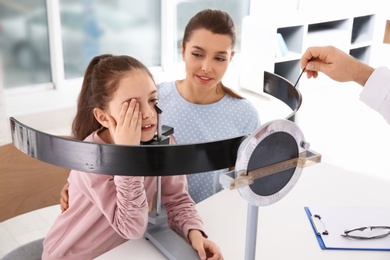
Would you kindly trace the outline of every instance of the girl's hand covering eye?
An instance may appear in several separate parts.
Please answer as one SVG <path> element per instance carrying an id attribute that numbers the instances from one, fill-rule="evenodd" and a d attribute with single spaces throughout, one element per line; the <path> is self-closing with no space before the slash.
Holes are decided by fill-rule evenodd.
<path id="1" fill-rule="evenodd" d="M 141 114 L 139 104 L 134 98 L 128 102 L 123 103 L 119 116 L 118 123 L 112 117 L 108 115 L 109 121 L 109 130 L 115 144 L 130 145 L 139 145 L 141 140 L 142 115 Z"/>

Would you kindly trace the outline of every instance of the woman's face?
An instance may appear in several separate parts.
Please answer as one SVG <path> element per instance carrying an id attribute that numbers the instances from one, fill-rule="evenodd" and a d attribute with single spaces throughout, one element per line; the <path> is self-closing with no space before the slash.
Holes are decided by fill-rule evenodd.
<path id="1" fill-rule="evenodd" d="M 114 94 L 112 99 L 109 103 L 108 108 L 108 112 L 118 123 L 120 112 L 125 101 L 129 103 L 133 98 L 138 102 L 140 111 L 142 116 L 141 137 L 141 141 L 145 142 L 151 140 L 154 136 L 157 130 L 158 117 L 156 112 L 155 105 L 158 101 L 158 97 L 157 90 L 153 81 L 147 73 L 141 70 L 137 70 L 130 73 L 125 77 L 120 80 L 118 88 Z M 127 109 L 131 109 L 129 105 Z"/>
<path id="2" fill-rule="evenodd" d="M 182 50 L 183 61 L 185 62 L 186 72 L 186 78 L 192 86 L 197 86 L 203 88 L 215 87 L 222 79 L 228 67 L 230 61 L 234 54 L 231 44 L 231 38 L 227 35 L 215 34 L 205 29 L 198 29 L 194 31 Z"/>

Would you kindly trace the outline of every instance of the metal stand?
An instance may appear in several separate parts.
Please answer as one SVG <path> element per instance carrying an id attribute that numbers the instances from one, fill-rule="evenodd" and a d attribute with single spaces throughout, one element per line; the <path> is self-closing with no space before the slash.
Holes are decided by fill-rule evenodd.
<path id="1" fill-rule="evenodd" d="M 246 235 L 245 252 L 245 260 L 253 260 L 255 259 L 256 249 L 257 236 L 258 216 L 258 207 L 250 204 L 248 202 L 247 219 Z"/>
<path id="2" fill-rule="evenodd" d="M 191 260 L 199 259 L 198 254 L 186 240 L 178 234 L 173 231 L 167 224 L 163 225 L 157 225 L 149 224 L 149 225 L 145 234 L 145 238 L 151 242 L 155 246 L 170 260 L 178 260 L 187 259 Z"/>
<path id="3" fill-rule="evenodd" d="M 190 260 L 195 259 L 200 259 L 197 253 L 192 247 L 185 239 L 170 228 L 167 223 L 167 216 L 165 210 L 161 209 L 161 175 L 157 179 L 157 196 L 156 207 L 153 211 L 149 213 L 149 224 L 145 234 L 145 238 L 151 242 L 155 246 L 170 260 L 177 260 L 186 259 Z"/>

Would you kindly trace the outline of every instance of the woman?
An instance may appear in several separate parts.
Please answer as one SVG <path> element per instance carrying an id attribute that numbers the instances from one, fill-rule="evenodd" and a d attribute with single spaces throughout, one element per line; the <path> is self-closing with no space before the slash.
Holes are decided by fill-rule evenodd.
<path id="1" fill-rule="evenodd" d="M 230 138 L 251 133 L 260 126 L 259 116 L 255 107 L 232 90 L 223 85 L 222 79 L 234 54 L 234 49 L 236 41 L 235 27 L 232 19 L 229 14 L 221 10 L 205 9 L 192 17 L 185 28 L 183 40 L 181 44 L 182 58 L 185 63 L 186 77 L 180 80 L 158 84 L 161 106 L 164 112 L 162 118 L 163 125 L 174 126 L 175 136 L 177 144 L 206 142 Z M 201 201 L 221 190 L 219 182 L 219 175 L 227 170 L 218 171 L 188 175 L 189 193 L 196 203 Z"/>

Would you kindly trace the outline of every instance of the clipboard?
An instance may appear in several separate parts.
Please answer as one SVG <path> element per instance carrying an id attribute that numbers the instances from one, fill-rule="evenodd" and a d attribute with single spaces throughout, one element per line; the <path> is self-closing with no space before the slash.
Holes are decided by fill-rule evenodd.
<path id="1" fill-rule="evenodd" d="M 309 207 L 304 207 L 306 214 L 311 225 L 315 236 L 321 249 L 326 250 L 369 250 L 390 251 L 390 235 L 384 238 L 370 239 L 354 239 L 341 236 L 346 229 L 367 226 L 390 226 L 390 208 L 350 207 L 334 207 L 313 206 Z"/>

